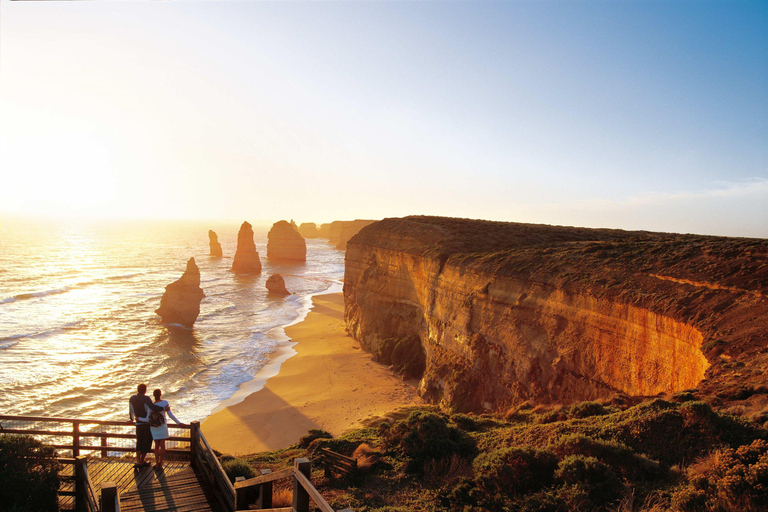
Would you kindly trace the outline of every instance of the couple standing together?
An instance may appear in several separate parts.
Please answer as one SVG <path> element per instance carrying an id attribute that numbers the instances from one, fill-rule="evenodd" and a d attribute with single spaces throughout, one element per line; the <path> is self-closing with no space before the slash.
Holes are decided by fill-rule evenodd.
<path id="1" fill-rule="evenodd" d="M 136 441 L 137 462 L 133 467 L 138 469 L 151 465 L 145 461 L 146 455 L 151 451 L 153 439 L 155 443 L 155 467 L 162 468 L 166 450 L 165 443 L 169 436 L 167 424 L 167 416 L 171 417 L 177 424 L 182 424 L 171 412 L 169 403 L 161 398 L 161 389 L 153 390 L 154 402 L 146 395 L 147 389 L 147 384 L 139 384 L 137 388 L 137 394 L 132 396 L 129 401 L 129 414 L 131 421 L 135 421 L 136 427 Z"/>

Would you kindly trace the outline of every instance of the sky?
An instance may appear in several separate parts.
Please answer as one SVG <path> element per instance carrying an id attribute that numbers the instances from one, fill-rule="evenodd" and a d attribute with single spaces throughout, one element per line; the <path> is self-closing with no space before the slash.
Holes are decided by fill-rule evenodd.
<path id="1" fill-rule="evenodd" d="M 119 1 L 89 2 L 0 0 L 0 215 L 98 218 L 276 220 L 311 222 L 421 214 L 509 221 L 768 238 L 768 2 L 762 1 L 348 1 Z"/>

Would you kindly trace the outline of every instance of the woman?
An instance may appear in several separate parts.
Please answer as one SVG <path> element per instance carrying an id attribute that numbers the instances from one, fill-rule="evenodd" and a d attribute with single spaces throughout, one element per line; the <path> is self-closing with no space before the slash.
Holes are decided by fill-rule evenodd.
<path id="1" fill-rule="evenodd" d="M 156 388 L 153 392 L 154 400 L 154 404 L 165 409 L 162 412 L 163 421 L 159 426 L 155 426 L 150 415 L 150 428 L 155 445 L 155 457 L 156 461 L 155 468 L 162 468 L 166 452 L 165 442 L 169 438 L 169 434 L 167 424 L 167 416 L 170 416 L 178 425 L 183 424 L 175 417 L 171 411 L 169 403 L 165 400 L 161 400 L 161 390 Z M 145 406 L 149 415 L 150 413 L 149 408 Z"/>

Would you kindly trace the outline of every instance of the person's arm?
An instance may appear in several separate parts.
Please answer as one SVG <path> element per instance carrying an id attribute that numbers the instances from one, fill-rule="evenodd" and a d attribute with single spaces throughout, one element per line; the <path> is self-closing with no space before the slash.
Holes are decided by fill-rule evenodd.
<path id="1" fill-rule="evenodd" d="M 131 402 L 129 400 L 129 415 L 130 421 L 134 421 L 134 419 L 136 416 L 134 412 L 133 406 Z"/>
<path id="2" fill-rule="evenodd" d="M 167 411 L 168 415 L 169 416 L 178 424 L 182 424 L 175 416 L 171 411 L 170 405 L 168 405 L 165 410 Z"/>
<path id="3" fill-rule="evenodd" d="M 148 416 L 150 410 L 153 411 L 157 411 L 159 412 L 164 410 L 164 407 L 155 405 L 149 397 L 145 397 L 145 404 L 147 407 L 147 413 L 146 415 Z"/>

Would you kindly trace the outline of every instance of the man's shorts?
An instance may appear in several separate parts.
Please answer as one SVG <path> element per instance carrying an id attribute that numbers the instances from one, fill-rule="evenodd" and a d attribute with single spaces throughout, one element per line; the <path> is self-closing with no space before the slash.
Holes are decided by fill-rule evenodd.
<path id="1" fill-rule="evenodd" d="M 137 452 L 150 453 L 153 439 L 149 424 L 147 423 L 140 423 L 136 425 L 136 436 L 137 434 L 136 450 Z"/>

